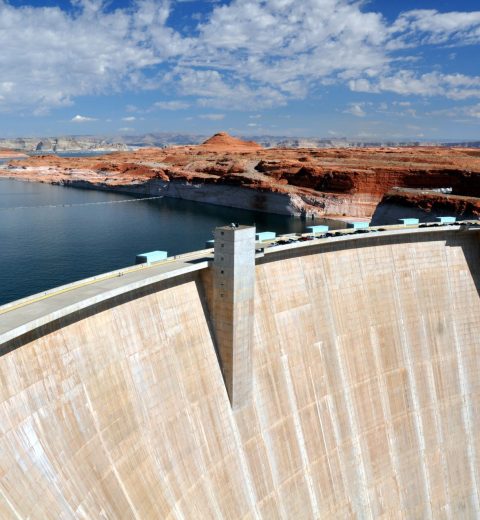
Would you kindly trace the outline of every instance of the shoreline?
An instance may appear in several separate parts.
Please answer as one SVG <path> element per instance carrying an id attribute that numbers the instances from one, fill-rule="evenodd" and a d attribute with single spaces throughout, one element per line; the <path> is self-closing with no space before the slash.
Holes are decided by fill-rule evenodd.
<path id="1" fill-rule="evenodd" d="M 480 213 L 480 157 L 472 156 L 469 150 L 412 149 L 342 150 L 333 149 L 325 150 L 310 149 L 296 150 L 264 149 L 253 143 L 240 142 L 224 134 L 218 134 L 202 145 L 164 149 L 148 148 L 105 155 L 66 158 L 56 155 L 32 156 L 25 160 L 7 162 L 0 170 L 0 176 L 11 179 L 146 196 L 162 196 L 267 213 L 307 218 L 329 218 L 337 220 L 370 220 L 395 191 L 397 196 L 395 202 L 404 206 L 407 214 L 412 205 L 428 211 L 430 207 L 460 216 L 473 207 Z M 418 198 L 419 191 L 431 190 L 427 200 Z M 454 199 L 442 195 L 442 190 L 448 190 L 459 196 Z M 409 193 L 399 196 L 398 189 L 414 190 L 414 194 Z M 469 201 L 468 209 L 463 198 L 479 197 Z"/>
<path id="2" fill-rule="evenodd" d="M 308 220 L 320 219 L 324 221 L 329 220 L 337 225 L 340 223 L 344 225 L 349 221 L 370 221 L 368 217 L 359 215 L 323 214 L 302 211 L 299 207 L 294 195 L 258 190 L 251 188 L 237 186 L 202 184 L 196 184 L 178 180 L 175 181 L 129 185 L 107 186 L 78 180 L 54 182 L 23 177 L 0 175 L 0 181 L 3 179 L 21 182 L 36 183 L 70 188 L 119 193 L 130 195 L 158 196 L 224 207 L 232 207 L 239 209 Z"/>
<path id="3" fill-rule="evenodd" d="M 0 179 L 47 184 L 82 189 L 122 193 L 129 195 L 159 196 L 227 207 L 310 220 L 319 219 L 329 219 L 336 222 L 357 221 L 365 221 L 370 220 L 369 211 L 361 201 L 353 201 L 335 194 L 313 198 L 306 194 L 302 195 L 285 191 L 275 191 L 264 188 L 257 188 L 239 185 L 205 183 L 192 181 L 184 179 L 172 179 L 167 181 L 160 179 L 149 179 L 148 181 L 135 184 L 120 184 L 110 185 L 103 183 L 92 182 L 84 179 L 67 179 L 63 178 L 59 180 L 35 179 L 30 176 L 4 175 L 0 173 Z M 368 200 L 366 206 L 376 208 L 375 204 L 380 202 Z M 334 209 L 338 211 L 327 212 Z M 354 211 L 348 212 L 353 207 Z"/>
<path id="4" fill-rule="evenodd" d="M 0 160 L 19 159 L 28 159 L 30 156 L 28 154 L 20 152 L 14 151 L 0 150 Z"/>

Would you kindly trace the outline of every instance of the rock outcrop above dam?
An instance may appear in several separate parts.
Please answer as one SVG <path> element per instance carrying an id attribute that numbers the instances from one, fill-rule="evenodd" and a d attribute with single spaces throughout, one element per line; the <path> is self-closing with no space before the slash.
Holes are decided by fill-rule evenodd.
<path id="1" fill-rule="evenodd" d="M 199 201 L 283 214 L 327 216 L 342 216 L 370 218 L 386 194 L 394 187 L 413 189 L 446 190 L 459 197 L 480 197 L 480 151 L 473 149 L 423 147 L 407 148 L 336 149 L 265 149 L 252 142 L 237 139 L 220 132 L 201 145 L 164 148 L 145 148 L 129 152 L 120 152 L 92 158 L 62 158 L 46 155 L 11 164 L 9 168 L 0 170 L 0 175 L 18 179 L 143 194 L 185 198 Z M 442 198 L 445 210 L 462 214 L 461 205 L 446 195 Z M 476 214 L 480 212 L 480 202 L 464 206 Z"/>
<path id="2" fill-rule="evenodd" d="M 112 278 L 55 295 L 58 306 L 75 305 L 77 310 L 53 311 L 54 305 L 37 298 L 32 304 L 52 313 L 52 321 L 19 322 L 19 335 L 0 346 L 0 518 L 7 520 L 25 518 L 235 519 L 242 518 L 475 518 L 479 517 L 480 441 L 480 297 L 480 231 L 453 226 L 310 242 L 307 246 L 271 248 L 257 261 L 254 306 L 251 398 L 240 408 L 232 410 L 219 365 L 211 329 L 212 274 L 197 262 L 164 280 L 152 273 L 150 285 L 141 284 L 138 274 Z M 22 304 L 0 309 L 0 327 L 13 324 Z M 110 291 L 108 299 L 99 300 L 94 291 Z M 78 290 L 91 302 L 83 305 Z"/>

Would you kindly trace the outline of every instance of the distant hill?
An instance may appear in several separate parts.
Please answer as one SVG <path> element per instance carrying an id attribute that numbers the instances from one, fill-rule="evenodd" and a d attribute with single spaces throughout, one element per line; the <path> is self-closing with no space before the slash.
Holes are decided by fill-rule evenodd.
<path id="1" fill-rule="evenodd" d="M 225 132 L 219 132 L 208 139 L 200 146 L 217 151 L 230 151 L 234 150 L 239 151 L 254 151 L 261 148 L 261 145 L 253 141 L 247 141 L 240 139 L 234 137 Z"/>
<path id="2" fill-rule="evenodd" d="M 129 146 L 113 138 L 90 136 L 64 136 L 60 137 L 48 137 L 34 138 L 30 137 L 24 138 L 0 139 L 0 148 L 17 150 L 28 152 L 46 152 L 79 151 L 109 151 L 128 150 Z"/>
<path id="3" fill-rule="evenodd" d="M 203 144 L 210 136 L 199 134 L 160 132 L 137 135 L 95 136 L 80 136 L 0 138 L 0 148 L 30 152 L 95 151 L 107 151 L 126 150 L 147 147 L 163 147 Z M 392 147 L 415 146 L 446 146 L 480 148 L 480 141 L 456 141 L 380 140 L 367 140 L 344 138 L 298 137 L 260 135 L 246 136 L 239 135 L 235 138 L 245 139 L 266 148 L 325 148 L 380 147 L 385 146 Z"/>

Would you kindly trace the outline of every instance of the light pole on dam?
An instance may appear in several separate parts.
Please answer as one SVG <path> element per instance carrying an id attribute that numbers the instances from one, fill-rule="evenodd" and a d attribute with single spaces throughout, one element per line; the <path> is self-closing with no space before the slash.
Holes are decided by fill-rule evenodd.
<path id="1" fill-rule="evenodd" d="M 230 400 L 233 408 L 239 408 L 248 402 L 252 389 L 252 361 L 255 271 L 255 227 L 233 225 L 218 227 L 215 232 L 213 272 L 213 321 L 215 337 L 221 362 L 223 375 Z"/>

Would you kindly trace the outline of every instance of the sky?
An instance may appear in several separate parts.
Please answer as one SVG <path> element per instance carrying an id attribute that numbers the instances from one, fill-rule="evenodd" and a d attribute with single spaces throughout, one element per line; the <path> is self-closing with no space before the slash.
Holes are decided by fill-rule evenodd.
<path id="1" fill-rule="evenodd" d="M 480 140 L 480 2 L 476 0 L 362 0 L 78 0 L 55 2 L 51 0 L 0 0 L 0 137 L 78 135 L 129 135 L 159 132 L 210 134 L 222 130 L 238 135 L 274 135 L 335 138 L 437 140 Z"/>

